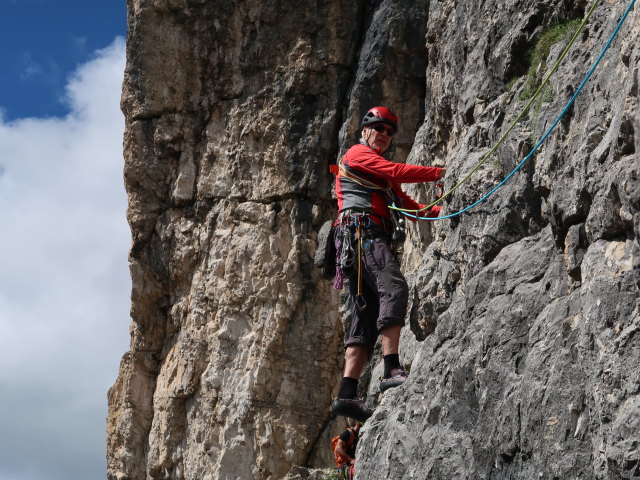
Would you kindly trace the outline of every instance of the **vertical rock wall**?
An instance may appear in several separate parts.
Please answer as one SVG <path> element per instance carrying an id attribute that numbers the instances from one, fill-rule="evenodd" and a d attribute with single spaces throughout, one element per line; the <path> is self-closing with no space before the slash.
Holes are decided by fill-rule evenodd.
<path id="1" fill-rule="evenodd" d="M 405 387 L 386 392 L 368 425 L 359 453 L 359 478 L 594 479 L 639 478 L 640 374 L 638 235 L 638 102 L 640 20 L 634 11 L 586 89 L 537 155 L 495 195 L 462 217 L 437 223 L 430 246 L 418 245 L 419 230 L 404 262 L 410 274 L 415 300 L 410 315 L 411 328 L 421 343 L 406 337 L 405 361 L 411 364 L 411 377 Z M 408 161 L 419 162 L 430 154 L 446 158 L 448 188 L 458 181 L 494 144 L 523 107 L 527 79 L 538 77 L 558 58 L 565 43 L 557 40 L 537 74 L 530 73 L 527 52 L 534 51 L 537 40 L 554 26 L 581 18 L 591 2 L 445 2 L 431 2 L 426 39 L 428 51 L 426 116 Z M 629 2 L 603 2 L 551 83 L 551 88 L 514 130 L 505 145 L 444 205 L 452 213 L 475 201 L 505 177 L 549 127 L 603 47 Z"/>
<path id="2" fill-rule="evenodd" d="M 373 1 L 273 2 L 198 0 L 128 0 L 128 59 L 121 105 L 126 116 L 125 175 L 133 240 L 130 256 L 133 281 L 131 343 L 109 397 L 107 471 L 110 479 L 282 479 L 291 466 L 327 463 L 327 440 L 340 429 L 327 414 L 332 392 L 340 375 L 342 331 L 338 314 L 338 296 L 311 266 L 316 230 L 335 213 L 328 165 L 354 141 L 359 119 L 367 108 L 379 102 L 393 107 L 402 119 L 393 157 L 413 163 L 448 166 L 447 186 L 457 182 L 492 145 L 523 106 L 529 63 L 527 54 L 548 27 L 582 17 L 590 3 L 559 0 L 488 2 Z M 638 235 L 640 227 L 638 144 L 639 22 L 635 11 L 585 92 L 539 154 L 495 196 L 460 219 L 412 227 L 403 258 L 412 289 L 412 305 L 403 337 L 402 358 L 413 369 L 407 385 L 379 396 L 372 382 L 370 400 L 380 402 L 358 451 L 360 478 L 627 478 L 638 475 L 639 377 Z M 567 99 L 611 31 L 625 4 L 605 0 L 552 82 L 552 90 L 517 127 L 495 157 L 445 204 L 447 211 L 459 210 L 495 185 L 529 149 Z M 430 198 L 430 190 L 415 186 L 410 193 L 424 201 Z M 547 63 L 558 57 L 562 42 L 552 46 Z"/>
<path id="3" fill-rule="evenodd" d="M 284 0 L 270 3 L 169 0 L 129 0 L 128 5 L 128 58 L 121 104 L 126 117 L 125 178 L 129 199 L 128 217 L 134 237 L 130 255 L 133 282 L 131 348 L 122 360 L 119 377 L 109 394 L 108 441 L 108 478 L 122 479 L 282 478 L 292 465 L 305 465 L 310 457 L 322 462 L 324 446 L 314 454 L 316 438 L 332 434 L 327 410 L 341 367 L 342 328 L 338 316 L 338 298 L 312 267 L 315 237 L 321 223 L 335 214 L 328 165 L 335 162 L 344 115 L 358 119 L 366 105 L 348 107 L 349 91 L 379 82 L 374 64 L 361 73 L 358 63 L 363 34 L 381 12 L 360 2 L 336 1 L 307 4 Z M 394 94 L 394 102 L 418 123 L 422 101 L 414 102 L 424 83 L 424 57 L 412 51 L 421 47 L 421 19 L 411 20 L 412 32 L 402 31 L 407 12 L 391 1 L 383 7 L 395 25 L 395 32 L 386 26 L 368 38 L 400 62 L 397 67 L 407 92 Z M 407 130 L 398 149 L 409 150 L 413 133 Z M 385 94 L 388 87 L 371 93 L 367 101 Z"/>

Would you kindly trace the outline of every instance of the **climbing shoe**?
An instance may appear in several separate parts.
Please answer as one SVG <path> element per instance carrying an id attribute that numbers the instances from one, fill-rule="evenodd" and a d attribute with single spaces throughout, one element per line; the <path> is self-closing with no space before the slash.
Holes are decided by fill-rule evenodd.
<path id="1" fill-rule="evenodd" d="M 406 381 L 408 374 L 402 366 L 400 366 L 392 370 L 389 377 L 381 378 L 379 387 L 381 392 L 383 392 L 388 389 L 396 387 L 400 385 Z"/>
<path id="2" fill-rule="evenodd" d="M 373 409 L 366 406 L 363 398 L 345 399 L 336 398 L 332 403 L 330 409 L 332 413 L 348 417 L 364 423 L 373 413 Z"/>

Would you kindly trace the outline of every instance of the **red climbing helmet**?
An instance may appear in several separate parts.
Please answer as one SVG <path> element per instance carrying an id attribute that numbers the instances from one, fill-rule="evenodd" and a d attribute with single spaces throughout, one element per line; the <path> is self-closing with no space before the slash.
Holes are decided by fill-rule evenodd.
<path id="1" fill-rule="evenodd" d="M 380 122 L 390 125 L 393 129 L 394 134 L 397 130 L 398 117 L 389 109 L 385 107 L 379 106 L 370 109 L 365 115 L 362 121 L 361 128 L 365 126 Z"/>

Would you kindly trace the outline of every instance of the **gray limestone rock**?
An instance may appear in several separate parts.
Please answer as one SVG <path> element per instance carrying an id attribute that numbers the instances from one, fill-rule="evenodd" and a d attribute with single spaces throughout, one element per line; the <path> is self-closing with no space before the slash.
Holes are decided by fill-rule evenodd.
<path id="1" fill-rule="evenodd" d="M 534 159 L 494 196 L 461 218 L 436 224 L 431 245 L 420 248 L 421 231 L 412 236 L 411 258 L 405 259 L 415 294 L 409 321 L 421 343 L 412 361 L 410 381 L 402 388 L 385 393 L 365 432 L 358 454 L 360 478 L 478 478 L 637 478 L 640 474 L 638 445 L 640 438 L 633 428 L 640 418 L 637 377 L 640 346 L 635 334 L 640 317 L 638 282 L 638 247 L 637 136 L 632 122 L 638 111 L 637 87 L 640 22 L 632 16 L 572 111 Z M 514 50 L 513 23 L 533 33 L 580 14 L 559 1 L 554 9 L 543 3 L 532 9 L 524 2 L 485 4 L 431 3 L 427 36 L 434 44 L 428 58 L 427 89 L 440 94 L 428 96 L 427 114 L 409 158 L 418 160 L 428 152 L 444 156 L 449 170 L 447 186 L 451 186 L 493 144 L 525 102 L 519 99 L 523 82 L 516 82 L 510 92 L 499 88 L 507 83 L 512 67 L 522 47 Z M 612 31 L 625 5 L 603 5 L 552 82 L 553 100 L 541 103 L 536 116 L 520 123 L 497 157 L 501 160 L 476 172 L 477 177 L 447 204 L 447 212 L 455 211 L 481 196 L 511 169 L 550 123 Z M 589 130 L 600 128 L 598 136 L 589 136 Z"/>

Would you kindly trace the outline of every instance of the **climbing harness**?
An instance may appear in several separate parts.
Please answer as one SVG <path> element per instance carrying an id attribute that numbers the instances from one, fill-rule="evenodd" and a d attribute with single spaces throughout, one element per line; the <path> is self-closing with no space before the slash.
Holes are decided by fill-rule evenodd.
<path id="1" fill-rule="evenodd" d="M 333 287 L 338 290 L 343 288 L 344 277 L 348 276 L 354 279 L 356 287 L 355 306 L 360 312 L 368 307 L 362 290 L 363 272 L 364 267 L 362 257 L 365 251 L 370 249 L 376 235 L 381 234 L 390 235 L 389 231 L 383 226 L 379 227 L 373 219 L 371 213 L 347 210 L 340 213 L 336 225 L 336 247 L 337 251 L 336 272 Z M 357 242 L 357 248 L 353 243 Z"/>
<path id="2" fill-rule="evenodd" d="M 333 173 L 337 173 L 341 176 L 371 191 L 377 191 L 386 196 L 388 201 L 395 206 L 399 201 L 390 184 L 382 185 L 357 173 L 354 169 L 349 168 L 341 159 L 337 165 L 329 169 Z M 390 209 L 390 223 L 391 225 L 390 238 L 394 252 L 398 250 L 406 238 L 405 223 L 404 218 L 399 209 Z M 441 182 L 436 185 L 444 186 Z M 380 219 L 385 223 L 386 219 Z"/>
<path id="3" fill-rule="evenodd" d="M 507 177 L 481 198 L 472 204 L 459 211 L 454 213 L 433 218 L 420 217 L 408 214 L 406 210 L 402 212 L 405 216 L 419 220 L 430 221 L 440 220 L 457 216 L 469 210 L 484 201 L 509 180 L 539 148 L 553 131 L 557 125 L 567 112 L 590 78 L 599 65 L 602 59 L 614 40 L 634 5 L 636 0 L 632 0 L 617 25 L 611 36 L 600 54 L 571 98 L 553 123 L 523 160 L 509 173 Z M 453 189 L 442 197 L 445 198 Z"/>
<path id="4" fill-rule="evenodd" d="M 367 308 L 367 303 L 362 294 L 362 251 L 365 234 L 363 233 L 371 228 L 371 218 L 366 214 L 347 214 L 348 221 L 355 229 L 355 233 L 357 244 L 357 269 L 356 273 L 357 277 L 357 293 L 355 301 L 355 306 L 360 312 Z"/>

